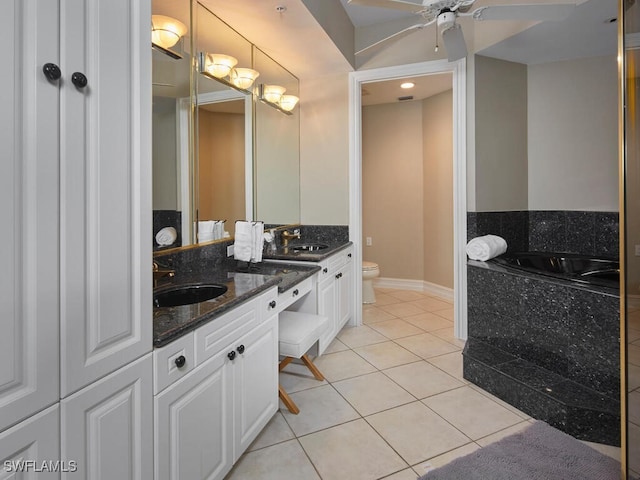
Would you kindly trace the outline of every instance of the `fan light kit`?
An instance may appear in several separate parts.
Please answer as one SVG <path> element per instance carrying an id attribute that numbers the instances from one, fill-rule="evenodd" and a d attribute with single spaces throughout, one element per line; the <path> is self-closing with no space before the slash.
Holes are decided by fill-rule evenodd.
<path id="1" fill-rule="evenodd" d="M 413 13 L 422 17 L 422 22 L 404 29 L 380 40 L 356 52 L 356 55 L 372 55 L 392 43 L 410 34 L 436 23 L 436 40 L 435 51 L 438 52 L 437 35 L 441 35 L 447 54 L 448 60 L 452 62 L 466 57 L 467 49 L 463 34 L 462 29 L 456 22 L 456 18 L 469 16 L 478 21 L 491 20 L 518 20 L 541 21 L 563 20 L 571 14 L 575 8 L 574 3 L 557 4 L 495 5 L 480 7 L 470 12 L 475 0 L 424 0 L 421 4 L 400 0 L 348 0 L 348 4 L 355 5 L 388 8 Z"/>

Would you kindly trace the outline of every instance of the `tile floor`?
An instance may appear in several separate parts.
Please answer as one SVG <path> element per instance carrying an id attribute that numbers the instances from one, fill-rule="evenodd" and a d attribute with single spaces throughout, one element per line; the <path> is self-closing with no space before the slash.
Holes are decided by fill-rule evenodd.
<path id="1" fill-rule="evenodd" d="M 629 448 L 629 466 L 631 470 L 631 474 L 636 478 L 640 478 L 640 307 L 633 307 L 629 309 L 627 318 L 628 328 L 627 348 L 628 364 L 628 392 Z"/>
<path id="2" fill-rule="evenodd" d="M 453 308 L 451 302 L 419 292 L 387 289 L 376 289 L 377 303 L 363 308 L 363 326 L 343 329 L 324 355 L 315 362 L 327 379 L 323 382 L 316 381 L 304 366 L 292 363 L 281 373 L 280 382 L 300 408 L 300 415 L 291 415 L 283 405 L 270 422 L 229 474 L 227 480 L 247 479 L 257 480 L 306 479 L 341 480 L 415 480 L 417 476 L 488 444 L 527 426 L 532 418 L 462 379 L 462 351 L 464 343 L 453 337 Z M 603 452 L 619 457 L 619 449 L 598 445 Z"/>

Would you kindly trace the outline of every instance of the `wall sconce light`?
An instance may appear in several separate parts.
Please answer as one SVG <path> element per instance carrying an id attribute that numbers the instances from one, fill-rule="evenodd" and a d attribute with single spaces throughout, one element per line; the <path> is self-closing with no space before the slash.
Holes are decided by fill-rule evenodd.
<path id="1" fill-rule="evenodd" d="M 187 32 L 187 27 L 181 22 L 171 17 L 160 15 L 152 15 L 152 43 L 164 49 L 168 49 L 174 46 Z"/>
<path id="2" fill-rule="evenodd" d="M 282 95 L 282 96 L 279 103 L 280 107 L 287 112 L 291 112 L 295 107 L 299 101 L 299 97 L 292 95 Z"/>
<path id="3" fill-rule="evenodd" d="M 246 90 L 250 88 L 259 75 L 258 71 L 248 68 L 233 68 L 230 73 L 230 80 L 232 84 L 241 89 Z"/>
<path id="4" fill-rule="evenodd" d="M 286 90 L 286 88 L 278 85 L 266 85 L 266 84 L 262 86 L 262 96 L 265 100 L 269 102 L 278 104 L 281 98 Z"/>
<path id="5" fill-rule="evenodd" d="M 208 72 L 218 79 L 223 78 L 228 76 L 233 68 L 238 63 L 237 59 L 231 56 L 223 54 L 206 54 L 206 63 L 205 67 Z"/>

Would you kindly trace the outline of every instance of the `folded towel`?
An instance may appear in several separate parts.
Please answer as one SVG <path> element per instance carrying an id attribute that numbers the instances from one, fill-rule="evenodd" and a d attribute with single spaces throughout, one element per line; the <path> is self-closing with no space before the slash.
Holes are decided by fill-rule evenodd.
<path id="1" fill-rule="evenodd" d="M 156 241 L 159 246 L 167 246 L 172 245 L 176 241 L 177 237 L 177 230 L 173 227 L 164 227 L 157 233 L 155 237 Z"/>
<path id="2" fill-rule="evenodd" d="M 263 248 L 264 242 L 264 222 L 255 222 L 252 227 L 252 238 L 253 242 L 252 249 L 252 255 L 251 262 L 257 263 L 262 261 Z"/>
<path id="3" fill-rule="evenodd" d="M 505 253 L 507 249 L 507 243 L 503 238 L 495 235 L 484 235 L 486 236 L 477 237 L 469 241 L 466 247 L 466 252 L 470 259 L 485 261 Z"/>
<path id="4" fill-rule="evenodd" d="M 235 222 L 234 258 L 237 260 L 247 262 L 251 261 L 253 248 L 253 233 L 252 222 L 240 221 Z"/>

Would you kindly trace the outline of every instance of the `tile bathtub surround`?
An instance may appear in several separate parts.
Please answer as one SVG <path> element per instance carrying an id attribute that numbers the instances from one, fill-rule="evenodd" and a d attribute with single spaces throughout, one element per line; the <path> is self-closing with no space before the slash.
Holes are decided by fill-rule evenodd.
<path id="1" fill-rule="evenodd" d="M 503 212 L 467 212 L 467 239 L 488 234 L 494 234 L 504 237 L 511 251 L 544 251 L 563 252 L 615 258 L 619 255 L 619 216 L 617 212 L 577 211 L 507 211 Z"/>
<path id="2" fill-rule="evenodd" d="M 540 276 L 508 273 L 499 269 L 484 268 L 468 264 L 468 313 L 469 339 L 465 361 L 465 377 L 532 415 L 553 423 L 555 418 L 541 417 L 557 409 L 558 427 L 573 434 L 600 435 L 601 442 L 619 438 L 619 412 L 602 406 L 617 405 L 619 401 L 619 297 L 612 293 L 574 286 L 566 282 L 556 282 Z M 603 427 L 602 432 L 596 434 L 591 427 L 596 424 Z M 540 379 L 541 384 L 535 384 L 536 378 Z"/>

